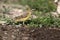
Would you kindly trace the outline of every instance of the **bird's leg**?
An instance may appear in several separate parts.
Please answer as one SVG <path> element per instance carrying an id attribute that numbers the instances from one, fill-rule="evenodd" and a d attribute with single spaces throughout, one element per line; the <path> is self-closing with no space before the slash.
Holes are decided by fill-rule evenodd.
<path id="1" fill-rule="evenodd" d="M 25 23 L 24 20 L 22 26 L 25 27 Z"/>
<path id="2" fill-rule="evenodd" d="M 24 22 L 23 20 L 23 24 L 24 26 Z"/>

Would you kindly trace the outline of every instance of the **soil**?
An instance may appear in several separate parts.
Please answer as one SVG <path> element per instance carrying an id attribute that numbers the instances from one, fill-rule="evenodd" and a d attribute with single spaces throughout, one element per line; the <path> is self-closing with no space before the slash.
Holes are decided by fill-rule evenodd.
<path id="1" fill-rule="evenodd" d="M 9 25 L 0 25 L 0 40 L 60 40 L 60 28 L 54 28 L 42 27 L 41 28 L 39 27 L 36 28 L 32 27 L 31 28 L 26 26 L 26 27 L 21 26 L 23 27 L 19 26 Z"/>

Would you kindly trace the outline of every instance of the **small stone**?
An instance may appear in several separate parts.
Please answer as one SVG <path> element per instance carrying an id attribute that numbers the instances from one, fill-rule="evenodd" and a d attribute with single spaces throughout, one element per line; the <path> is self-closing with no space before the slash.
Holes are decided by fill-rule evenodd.
<path id="1" fill-rule="evenodd" d="M 28 40 L 30 38 L 28 37 L 23 37 L 22 40 Z"/>
<path id="2" fill-rule="evenodd" d="M 6 34 L 7 34 L 7 32 L 3 33 Z"/>
<path id="3" fill-rule="evenodd" d="M 12 38 L 16 38 L 13 34 L 12 37 Z"/>
<path id="4" fill-rule="evenodd" d="M 15 30 L 18 31 L 19 31 L 19 29 Z"/>

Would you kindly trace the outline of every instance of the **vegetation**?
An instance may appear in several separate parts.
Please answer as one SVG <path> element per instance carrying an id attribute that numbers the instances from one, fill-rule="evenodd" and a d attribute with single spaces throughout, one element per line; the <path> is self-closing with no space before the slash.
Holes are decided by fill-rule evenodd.
<path id="1" fill-rule="evenodd" d="M 56 27 L 60 27 L 60 18 L 57 18 L 53 17 L 51 13 L 45 13 L 45 15 L 41 13 L 40 14 L 39 12 L 37 13 L 41 15 L 37 17 L 39 18 L 33 19 L 31 20 L 30 25 L 31 27 L 33 25 L 34 27 L 34 25 L 39 27 L 45 25 L 43 26 L 49 27 L 53 27 L 51 26 Z"/>
<path id="2" fill-rule="evenodd" d="M 28 22 L 27 20 L 27 24 L 29 24 L 31 26 L 38 26 L 39 27 L 45 25 L 43 26 L 48 26 L 52 27 L 52 26 L 56 27 L 60 27 L 60 18 L 57 18 L 53 17 L 51 13 L 50 12 L 54 11 L 52 12 L 56 11 L 56 6 L 54 2 L 53 1 L 55 0 L 36 0 L 38 1 L 34 0 L 19 0 L 19 3 L 23 5 L 28 5 L 32 8 L 30 9 L 34 9 L 36 10 L 32 13 L 37 16 L 39 17 L 35 19 L 32 19 Z"/>
<path id="3" fill-rule="evenodd" d="M 54 0 L 19 0 L 19 3 L 23 5 L 28 5 L 33 9 L 40 11 L 45 12 L 55 11 L 56 10 L 56 6 L 54 2 Z"/>
<path id="4" fill-rule="evenodd" d="M 60 27 L 60 18 L 57 18 L 53 17 L 51 13 L 49 12 L 53 12 L 56 11 L 56 6 L 54 2 L 52 1 L 54 0 L 36 0 L 38 1 L 34 0 L 19 0 L 18 3 L 18 4 L 25 5 L 29 5 L 31 9 L 35 9 L 36 10 L 32 12 L 32 14 L 38 16 L 36 19 L 31 18 L 31 20 L 25 22 L 25 24 L 26 24 L 32 27 L 40 27 L 44 25 L 44 26 L 48 26 L 52 27 L 52 26 L 56 27 Z M 6 21 L 8 22 L 12 22 L 13 23 L 11 20 Z M 7 19 L 6 18 L 6 20 L 7 20 Z M 17 24 L 18 24 L 18 23 L 17 22 Z"/>

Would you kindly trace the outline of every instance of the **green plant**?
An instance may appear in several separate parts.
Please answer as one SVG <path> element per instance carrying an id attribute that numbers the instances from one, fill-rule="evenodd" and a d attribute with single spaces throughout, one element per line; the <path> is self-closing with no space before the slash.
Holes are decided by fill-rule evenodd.
<path id="1" fill-rule="evenodd" d="M 53 0 L 19 0 L 19 3 L 23 5 L 28 5 L 33 9 L 40 11 L 45 12 L 55 11 L 56 10 L 56 6 Z"/>
<path id="2" fill-rule="evenodd" d="M 34 27 L 38 27 L 42 26 L 43 28 L 43 25 L 47 27 L 53 27 L 51 26 L 56 27 L 60 27 L 60 18 L 57 18 L 53 17 L 51 13 L 44 13 L 46 14 L 39 12 L 37 12 L 37 16 L 39 16 L 35 19 L 31 19 L 31 21 L 27 22 L 30 26 Z M 39 13 L 40 15 L 41 16 L 38 15 Z"/>

